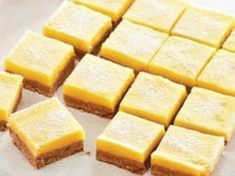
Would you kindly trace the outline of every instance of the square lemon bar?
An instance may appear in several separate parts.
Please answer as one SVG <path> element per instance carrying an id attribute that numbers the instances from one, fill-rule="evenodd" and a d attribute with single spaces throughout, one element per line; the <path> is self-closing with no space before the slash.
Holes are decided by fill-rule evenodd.
<path id="1" fill-rule="evenodd" d="M 200 75 L 197 80 L 197 85 L 226 94 L 230 95 L 235 96 L 235 53 L 231 53 L 227 51 L 223 50 L 219 50 L 215 56 L 209 63 L 205 68 Z"/>
<path id="2" fill-rule="evenodd" d="M 233 25 L 233 18 L 229 16 L 216 12 L 211 10 L 198 7 L 189 7 L 179 20 L 178 22 L 175 26 L 172 31 L 172 34 L 188 38 L 217 48 L 221 47 L 224 41 L 230 33 L 232 29 Z"/>
<path id="3" fill-rule="evenodd" d="M 146 163 L 147 159 L 149 158 L 150 154 L 156 147 L 159 143 L 165 132 L 164 130 L 164 126 L 161 125 L 123 112 L 118 112 L 113 119 L 100 136 L 96 139 L 96 149 L 97 151 L 96 156 L 98 160 L 106 162 L 112 164 L 116 165 L 121 168 L 123 168 L 135 173 L 142 174 L 147 170 Z"/>
<path id="4" fill-rule="evenodd" d="M 20 102 L 21 98 L 23 83 L 23 77 L 22 77 L 19 75 L 11 74 L 4 72 L 0 72 L 0 93 L 1 91 L 0 100 L 0 131 L 2 131 L 6 129 L 6 126 L 8 118 L 12 112 L 16 111 L 17 107 Z"/>
<path id="5" fill-rule="evenodd" d="M 49 37 L 51 37 L 72 45 L 76 48 L 79 53 L 92 52 L 99 44 L 111 29 L 112 27 L 112 23 L 111 18 L 107 16 L 88 8 L 85 6 L 76 4 L 70 1 L 65 1 L 48 21 L 43 30 L 44 34 Z"/>
<path id="6" fill-rule="evenodd" d="M 229 96 L 214 92 L 213 91 L 201 88 L 193 88 L 191 92 L 177 116 L 174 124 L 180 126 L 199 131 L 204 133 L 208 133 L 214 135 L 223 136 L 227 142 L 229 141 L 235 128 L 235 98 Z"/>
<path id="7" fill-rule="evenodd" d="M 93 113 L 106 118 L 112 118 L 122 97 L 133 81 L 135 76 L 133 70 L 100 58 L 87 53 L 78 65 L 73 72 L 68 78 L 64 84 L 63 93 L 65 101 L 67 105 L 72 107 L 85 110 L 85 111 Z"/>
<path id="8" fill-rule="evenodd" d="M 120 64 L 126 66 L 133 68 L 137 72 L 145 70 L 149 61 L 151 60 L 154 55 L 162 45 L 169 35 L 161 33 L 149 28 L 130 22 L 124 19 L 117 27 L 107 40 L 103 43 L 101 48 L 100 55 L 105 58 Z"/>
<path id="9" fill-rule="evenodd" d="M 11 137 L 14 143 L 34 167 L 38 169 L 43 167 L 46 165 L 83 150 L 83 146 L 84 138 L 85 134 L 83 129 L 68 110 L 61 104 L 57 98 L 52 98 L 42 102 L 34 105 L 30 107 L 12 114 L 9 119 L 9 129 Z"/>
<path id="10" fill-rule="evenodd" d="M 178 111 L 187 95 L 186 88 L 185 86 L 175 83 L 169 80 L 159 76 L 152 75 L 147 73 L 142 72 L 138 74 L 136 79 L 127 93 L 123 99 L 120 105 L 120 110 L 126 112 L 133 114 L 138 116 L 164 125 L 167 127 L 172 121 L 177 111 Z"/>
<path id="11" fill-rule="evenodd" d="M 233 30 L 233 31 L 224 43 L 223 45 L 223 49 L 231 52 L 235 52 L 235 30 Z"/>
<path id="12" fill-rule="evenodd" d="M 29 31 L 23 37 L 12 51 L 5 59 L 5 70 L 9 72 L 19 74 L 24 77 L 24 88 L 28 89 L 35 92 L 48 96 L 52 96 L 58 87 L 66 78 L 71 72 L 74 67 L 74 56 L 75 56 L 73 47 L 71 46 L 56 40 L 48 38 L 39 34 L 36 34 Z"/>
<path id="13" fill-rule="evenodd" d="M 206 134 L 176 126 L 170 126 L 158 147 L 151 155 L 151 173 L 156 176 L 210 176 L 221 156 L 224 148 L 224 138 Z"/>
<path id="14" fill-rule="evenodd" d="M 113 22 L 116 23 L 121 19 L 122 15 L 123 15 L 134 0 L 73 0 L 74 2 L 82 4 L 90 8 L 100 12 L 110 17 L 111 17 Z"/>
<path id="15" fill-rule="evenodd" d="M 148 69 L 150 73 L 161 75 L 170 79 L 174 81 L 185 85 L 189 87 L 193 87 L 196 83 L 196 79 L 199 75 L 202 70 L 209 60 L 212 58 L 216 51 L 215 49 L 209 46 L 205 45 L 186 39 L 174 36 L 173 36 L 168 38 L 168 39 L 163 46 L 155 56 L 149 64 Z"/>
<path id="16" fill-rule="evenodd" d="M 188 5 L 182 0 L 136 0 L 134 3 L 124 16 L 124 18 L 132 21 L 138 24 L 144 25 L 152 28 L 158 30 L 168 33 L 169 33 L 172 28 L 182 14 L 186 9 Z"/>

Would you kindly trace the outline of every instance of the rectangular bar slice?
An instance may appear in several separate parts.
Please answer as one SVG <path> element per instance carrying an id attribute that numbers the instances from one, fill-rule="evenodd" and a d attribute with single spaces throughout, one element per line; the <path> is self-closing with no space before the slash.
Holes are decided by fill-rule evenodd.
<path id="1" fill-rule="evenodd" d="M 73 45 L 77 50 L 80 53 L 92 52 L 96 48 L 106 35 L 108 35 L 111 30 L 112 24 L 111 18 L 107 16 L 88 8 L 85 6 L 76 4 L 70 1 L 64 1 L 57 11 L 52 16 L 44 27 L 43 32 L 46 36 L 54 38 L 62 41 L 69 44 Z"/>
<path id="2" fill-rule="evenodd" d="M 51 163 L 78 152 L 83 150 L 83 146 L 84 138 L 85 134 L 83 129 L 80 125 L 68 110 L 61 104 L 57 98 L 52 98 L 42 102 L 34 105 L 11 115 L 9 119 L 9 128 L 12 139 L 14 143 L 25 156 L 34 167 L 38 169 L 43 167 Z"/>
<path id="3" fill-rule="evenodd" d="M 24 78 L 24 88 L 28 89 L 32 91 L 37 92 L 46 96 L 52 96 L 57 89 L 59 85 L 61 85 L 66 78 L 71 72 L 74 67 L 74 58 L 75 54 L 72 46 L 56 40 L 48 38 L 39 34 L 32 33 L 28 30 L 19 42 L 15 47 L 5 59 L 4 65 L 6 71 L 22 75 Z"/>
<path id="4" fill-rule="evenodd" d="M 187 95 L 186 87 L 159 76 L 152 75 L 147 73 L 142 72 L 138 74 L 138 75 L 131 87 L 126 94 L 122 101 L 120 105 L 120 110 L 126 112 L 136 115 L 155 122 L 160 123 L 167 127 L 172 121 L 175 115 L 183 103 Z"/>
<path id="5" fill-rule="evenodd" d="M 19 103 L 20 103 L 21 99 L 22 90 L 23 84 L 23 77 L 22 77 L 19 75 L 11 74 L 4 72 L 0 72 L 0 131 L 2 131 L 6 129 L 6 125 L 8 120 L 8 118 L 12 112 L 16 111 Z"/>
<path id="6" fill-rule="evenodd" d="M 234 19 L 231 17 L 227 15 L 211 10 L 203 8 L 197 7 L 189 7 L 176 24 L 173 29 L 172 32 L 173 35 L 176 35 L 194 40 L 197 42 L 203 43 L 214 47 L 219 48 L 221 47 L 224 41 L 228 36 L 232 30 L 233 24 Z"/>
<path id="7" fill-rule="evenodd" d="M 170 36 L 164 44 L 148 65 L 148 69 L 151 73 L 164 76 L 174 81 L 185 85 L 189 87 L 192 87 L 196 85 L 196 79 L 199 75 L 204 67 L 214 55 L 216 51 L 216 49 L 212 47 L 205 45 L 186 39 L 174 36 Z"/>
<path id="8" fill-rule="evenodd" d="M 127 90 L 134 79 L 134 72 L 133 70 L 103 59 L 89 54 L 84 56 L 84 57 L 78 65 L 73 72 L 64 83 L 63 93 L 66 104 L 69 106 L 84 110 L 98 115 L 104 117 L 108 118 L 112 118 L 116 111 L 118 105 L 124 94 Z"/>
<path id="9" fill-rule="evenodd" d="M 158 144 L 165 133 L 164 126 L 161 125 L 123 112 L 118 112 L 114 118 L 99 137 L 97 138 L 96 143 L 97 151 L 96 158 L 101 161 L 116 165 L 121 168 L 123 168 L 135 173 L 142 174 L 147 170 L 146 162 L 152 152 Z"/>
<path id="10" fill-rule="evenodd" d="M 112 18 L 113 22 L 116 23 L 120 20 L 122 16 L 134 0 L 103 0 L 99 1 L 95 0 L 72 0 L 77 3 L 82 4 L 90 8 L 100 12 Z"/>
<path id="11" fill-rule="evenodd" d="M 199 76 L 197 80 L 197 85 L 206 88 L 225 94 L 235 96 L 235 53 L 230 52 L 223 50 L 219 50 L 209 63 L 206 66 Z"/>
<path id="12" fill-rule="evenodd" d="M 158 147 L 151 155 L 151 171 L 152 175 L 159 176 L 210 176 L 212 173 L 222 154 L 224 147 L 224 138 L 206 134 L 176 126 L 170 126 Z"/>
<path id="13" fill-rule="evenodd" d="M 226 142 L 229 141 L 235 129 L 235 98 L 208 90 L 201 88 L 193 88 L 190 94 L 185 102 L 183 106 L 177 115 L 174 124 L 187 128 L 196 130 L 202 132 L 225 137 Z"/>
<path id="14" fill-rule="evenodd" d="M 169 35 L 154 30 L 150 28 L 139 25 L 131 22 L 127 20 L 123 20 L 111 34 L 107 40 L 103 43 L 101 48 L 100 55 L 105 58 L 112 61 L 125 66 L 132 68 L 137 72 L 146 70 L 148 62 L 152 59 L 154 55 L 159 49 L 167 38 Z"/>
<path id="15" fill-rule="evenodd" d="M 174 25 L 181 16 L 188 6 L 186 2 L 182 0 L 135 0 L 134 4 L 132 5 L 124 16 L 124 19 L 127 19 L 136 23 L 139 24 L 164 32 L 169 33 Z"/>

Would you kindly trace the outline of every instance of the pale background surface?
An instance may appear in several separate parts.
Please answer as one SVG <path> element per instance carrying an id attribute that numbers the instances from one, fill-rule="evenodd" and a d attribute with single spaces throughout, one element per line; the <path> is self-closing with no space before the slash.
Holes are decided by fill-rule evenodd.
<path id="1" fill-rule="evenodd" d="M 104 119 L 76 110 L 69 108 L 69 109 L 85 129 L 86 133 L 86 137 L 85 150 L 91 152 L 91 155 L 77 154 L 50 165 L 38 171 L 33 169 L 15 146 L 13 146 L 7 132 L 4 133 L 0 132 L 0 176 L 76 176 L 84 175 L 89 176 L 99 175 L 102 176 L 117 176 L 121 175 L 130 176 L 135 175 L 113 166 L 95 160 L 95 139 L 101 132 L 109 122 L 109 120 Z M 0 0 L 0 68 L 2 65 L 2 61 L 4 57 L 14 46 L 21 37 L 27 30 L 31 30 L 35 32 L 40 32 L 42 26 L 63 0 Z M 230 143 L 226 146 L 226 150 L 218 167 L 213 175 L 216 176 L 235 176 L 235 134 Z M 235 0 L 189 0 L 221 11 L 235 15 Z M 46 98 L 37 94 L 24 90 L 23 93 L 23 98 L 19 108 L 22 109 L 36 103 L 46 99 Z M 61 89 L 57 92 L 57 96 L 63 101 L 61 95 Z M 150 175 L 148 171 L 145 175 Z"/>

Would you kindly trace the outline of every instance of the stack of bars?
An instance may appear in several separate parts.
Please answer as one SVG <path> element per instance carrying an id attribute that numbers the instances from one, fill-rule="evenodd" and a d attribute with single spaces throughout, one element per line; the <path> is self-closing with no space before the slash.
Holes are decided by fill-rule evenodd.
<path id="1" fill-rule="evenodd" d="M 151 174 L 158 176 L 208 176 L 212 174 L 223 152 L 226 143 L 230 141 L 235 128 L 235 34 L 233 30 L 235 21 L 233 17 L 211 10 L 192 5 L 180 0 L 75 0 L 64 2 L 46 23 L 43 29 L 43 35 L 28 31 L 4 60 L 5 72 L 0 73 L 0 88 L 3 101 L 0 102 L 0 130 L 8 128 L 14 143 L 22 152 L 34 167 L 39 168 L 79 151 L 83 150 L 83 145 L 85 138 L 84 130 L 64 106 L 55 97 L 15 113 L 11 114 L 20 102 L 22 87 L 46 96 L 52 97 L 59 86 L 63 83 L 63 95 L 66 105 L 75 108 L 106 118 L 112 119 L 110 123 L 98 137 L 96 141 L 96 159 L 106 162 L 139 174 L 145 173 L 151 162 Z M 75 60 L 79 57 L 79 62 L 75 68 Z"/>

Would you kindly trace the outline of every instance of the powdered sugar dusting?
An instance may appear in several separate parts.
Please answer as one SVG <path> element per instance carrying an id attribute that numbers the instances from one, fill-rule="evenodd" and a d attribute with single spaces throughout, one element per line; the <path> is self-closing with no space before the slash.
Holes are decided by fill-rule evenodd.
<path id="1" fill-rule="evenodd" d="M 0 107 L 8 111 L 9 109 L 10 111 L 12 110 L 8 108 L 12 106 L 11 105 L 15 100 L 15 96 L 17 95 L 19 86 L 20 86 L 19 82 L 16 80 L 6 79 L 0 75 L 0 94 L 1 92 L 0 101 Z"/>
<path id="2" fill-rule="evenodd" d="M 74 84 L 96 94 L 108 96 L 115 96 L 119 94 L 122 90 L 123 86 L 128 82 L 128 80 L 133 72 L 132 70 L 118 65 L 106 60 L 90 55 L 86 55 L 82 60 L 69 78 L 67 83 L 70 84 Z"/>
<path id="3" fill-rule="evenodd" d="M 112 48 L 123 54 L 134 58 L 143 62 L 148 63 L 152 58 L 155 53 L 160 47 L 163 43 L 167 36 L 167 35 L 155 31 L 151 29 L 146 28 L 124 20 L 119 25 L 106 41 L 104 44 L 105 47 Z"/>
<path id="4" fill-rule="evenodd" d="M 85 6 L 74 4 L 75 3 L 65 1 L 63 5 L 60 8 L 49 21 L 48 26 L 55 29 L 77 38 L 81 40 L 84 40 L 88 42 L 92 42 L 92 41 L 95 37 L 99 35 L 98 33 L 102 27 L 104 27 L 109 21 L 111 24 L 111 20 L 109 17 L 97 12 L 85 7 Z"/>
<path id="5" fill-rule="evenodd" d="M 119 112 L 119 113 L 113 120 L 105 130 L 103 134 L 103 135 L 107 137 L 111 140 L 117 141 L 125 146 L 129 146 L 136 149 L 141 151 L 145 150 L 147 146 L 151 144 L 151 142 L 155 140 L 155 139 L 163 129 L 163 127 L 159 125 L 153 123 L 128 114 Z"/>
<path id="6" fill-rule="evenodd" d="M 8 57 L 7 62 L 15 64 L 28 70 L 32 70 L 35 72 L 39 72 L 48 76 L 52 76 L 52 75 L 59 66 L 68 59 L 71 59 L 67 56 L 72 53 L 73 53 L 73 48 L 70 46 L 61 42 L 54 40 L 38 34 L 33 33 L 29 31 L 24 35 L 24 36 L 19 43 L 15 48 L 10 54 Z"/>
<path id="7" fill-rule="evenodd" d="M 135 81 L 132 85 L 130 89 L 128 91 L 122 102 L 121 106 L 125 106 L 130 107 L 134 109 L 149 112 L 152 114 L 155 114 L 159 119 L 159 115 L 162 118 L 168 118 L 168 112 L 173 108 L 175 108 L 175 104 L 178 103 L 179 100 L 182 95 L 183 91 L 183 87 L 172 82 L 162 77 L 149 74 L 141 72 L 137 77 Z M 166 114 L 166 116 L 165 116 L 161 114 Z"/>
<path id="8" fill-rule="evenodd" d="M 225 110 L 223 105 L 222 102 L 217 99 L 208 97 L 200 98 L 202 97 L 195 97 L 194 100 L 193 104 L 192 111 L 196 111 L 196 113 L 200 116 L 206 117 L 206 116 L 210 117 L 213 116 L 220 115 L 224 114 Z"/>
<path id="9" fill-rule="evenodd" d="M 223 147 L 223 138 L 216 137 L 207 135 L 194 131 L 185 129 L 180 127 L 172 126 L 168 129 L 168 130 L 159 147 L 158 146 L 157 152 L 165 153 L 166 151 L 166 155 L 170 155 L 179 159 L 183 161 L 189 162 L 194 164 L 200 166 L 204 167 L 204 169 L 212 170 L 216 163 L 220 152 L 222 151 Z"/>
<path id="10" fill-rule="evenodd" d="M 56 101 L 52 99 L 42 103 L 30 108 L 23 111 L 19 112 L 19 114 L 16 114 L 17 118 L 15 119 L 25 135 L 27 135 L 31 140 L 35 142 L 35 145 L 39 146 L 60 138 L 77 130 L 77 126 L 74 126 L 70 118 L 70 114 Z"/>
<path id="11" fill-rule="evenodd" d="M 186 10 L 182 17 L 175 27 L 173 31 L 173 33 L 175 33 L 195 39 L 196 39 L 209 44 L 213 46 L 218 46 L 226 33 L 231 25 L 232 23 L 232 18 L 222 14 L 200 8 L 195 7 L 191 7 Z"/>

